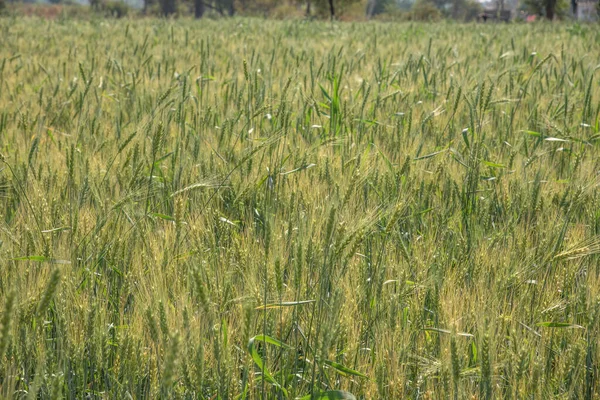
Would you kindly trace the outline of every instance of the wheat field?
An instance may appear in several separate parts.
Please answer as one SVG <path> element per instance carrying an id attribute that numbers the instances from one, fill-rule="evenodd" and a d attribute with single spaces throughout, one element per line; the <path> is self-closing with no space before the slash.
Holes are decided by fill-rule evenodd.
<path id="1" fill-rule="evenodd" d="M 0 52 L 0 396 L 5 398 L 360 399 L 592 399 L 600 396 L 600 147 L 600 32 L 592 26 L 542 23 L 529 25 L 342 23 L 242 19 L 202 20 L 46 20 L 2 18 Z"/>

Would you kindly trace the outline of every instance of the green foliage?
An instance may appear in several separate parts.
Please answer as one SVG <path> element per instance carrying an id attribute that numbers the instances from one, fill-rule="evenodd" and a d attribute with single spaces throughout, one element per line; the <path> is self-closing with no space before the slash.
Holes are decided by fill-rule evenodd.
<path id="1" fill-rule="evenodd" d="M 163 16 L 168 16 L 172 15 L 176 12 L 177 6 L 177 4 L 175 0 L 158 0 L 158 4 L 160 5 L 161 12 Z"/>
<path id="2" fill-rule="evenodd" d="M 458 3 L 456 11 L 453 16 L 453 18 L 463 21 L 472 21 L 477 19 L 480 14 L 484 9 L 478 1 L 470 0 L 466 0 Z"/>
<path id="3" fill-rule="evenodd" d="M 109 0 L 101 3 L 100 7 L 102 12 L 108 17 L 121 18 L 126 17 L 130 10 L 129 6 L 123 2 L 119 0 L 115 0 L 113 1 Z"/>
<path id="4" fill-rule="evenodd" d="M 597 73 L 600 32 L 560 24 L 349 23 L 309 21 L 268 21 L 235 17 L 197 21 L 191 19 L 79 20 L 0 19 L 0 260 L 0 397 L 65 398 L 305 399 L 528 398 L 594 399 L 599 397 L 600 323 L 600 194 L 599 186 L 600 96 Z M 431 3 L 419 3 L 421 20 L 440 18 L 440 10 Z"/>
<path id="5" fill-rule="evenodd" d="M 410 11 L 409 19 L 416 21 L 427 21 L 431 22 L 440 20 L 442 17 L 442 13 L 433 1 L 429 0 L 416 0 L 416 1 Z"/>
<path id="6" fill-rule="evenodd" d="M 556 17 L 560 18 L 564 18 L 568 12 L 569 4 L 567 0 L 523 0 L 523 5 L 526 10 L 533 14 L 542 15 L 551 20 Z"/>
<path id="7" fill-rule="evenodd" d="M 338 16 L 343 15 L 346 10 L 354 4 L 358 3 L 361 0 L 311 0 L 313 8 L 318 16 L 325 17 L 331 17 L 332 7 L 333 6 L 334 17 Z"/>
<path id="8" fill-rule="evenodd" d="M 366 10 L 367 16 L 372 16 L 376 15 L 381 14 L 387 11 L 392 10 L 397 7 L 395 0 L 368 0 L 367 3 Z"/>

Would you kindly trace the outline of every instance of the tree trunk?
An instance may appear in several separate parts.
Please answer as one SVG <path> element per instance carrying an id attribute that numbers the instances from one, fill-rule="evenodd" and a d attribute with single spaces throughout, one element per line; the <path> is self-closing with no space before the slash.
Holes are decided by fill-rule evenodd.
<path id="1" fill-rule="evenodd" d="M 504 10 L 504 0 L 498 0 L 497 3 L 498 17 L 500 18 Z"/>
<path id="2" fill-rule="evenodd" d="M 235 12 L 234 0 L 229 0 L 228 5 L 228 12 L 229 16 L 234 16 Z"/>
<path id="3" fill-rule="evenodd" d="M 547 0 L 546 3 L 546 18 L 551 21 L 554 19 L 555 13 L 556 0 Z"/>
<path id="4" fill-rule="evenodd" d="M 311 12 L 311 0 L 308 0 L 307 3 L 306 12 L 306 16 L 309 17 Z"/>
<path id="5" fill-rule="evenodd" d="M 160 2 L 161 10 L 164 16 L 169 16 L 175 13 L 175 0 L 160 0 Z"/>
<path id="6" fill-rule="evenodd" d="M 328 0 L 329 4 L 330 12 L 330 16 L 332 20 L 335 18 L 335 11 L 334 4 L 334 0 Z"/>
<path id="7" fill-rule="evenodd" d="M 551 21 L 554 19 L 554 8 L 553 6 L 549 6 L 546 11 L 546 18 Z"/>
<path id="8" fill-rule="evenodd" d="M 366 15 L 369 20 L 372 16 L 373 17 L 377 3 L 377 0 L 369 0 L 367 3 Z"/>
<path id="9" fill-rule="evenodd" d="M 205 5 L 203 0 L 194 0 L 195 10 L 195 18 L 200 19 L 198 18 L 202 18 L 205 11 Z"/>

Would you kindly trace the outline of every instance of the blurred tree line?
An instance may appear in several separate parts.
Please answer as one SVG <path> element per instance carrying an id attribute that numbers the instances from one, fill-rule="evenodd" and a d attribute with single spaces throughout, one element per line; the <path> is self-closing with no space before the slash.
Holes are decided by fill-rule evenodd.
<path id="1" fill-rule="evenodd" d="M 274 12 L 280 14 L 284 11 L 295 13 L 299 10 L 303 10 L 307 16 L 327 16 L 334 18 L 342 10 L 349 5 L 360 2 L 360 0 L 306 0 L 302 1 L 290 0 L 193 0 L 194 16 L 198 18 L 204 17 L 205 13 L 212 11 L 222 16 L 232 16 L 237 13 L 248 14 L 261 14 L 267 16 Z M 164 15 L 169 15 L 173 13 L 174 7 L 177 1 L 186 1 L 184 0 L 145 0 L 145 10 L 154 1 L 159 1 L 161 10 Z M 390 0 L 372 0 L 375 1 L 385 2 Z"/>
<path id="2" fill-rule="evenodd" d="M 155 2 L 159 5 L 159 13 L 168 16 L 178 12 L 185 13 L 186 7 L 191 10 L 196 18 L 201 18 L 210 13 L 225 16 L 232 16 L 236 14 L 283 18 L 300 16 L 320 18 L 343 18 L 356 19 L 361 17 L 386 19 L 425 20 L 438 20 L 444 18 L 466 21 L 482 18 L 485 6 L 488 17 L 492 11 L 492 17 L 500 19 L 500 14 L 507 11 L 512 12 L 512 18 L 529 14 L 545 17 L 550 20 L 567 17 L 575 9 L 578 2 L 587 0 L 143 0 L 145 10 Z"/>
<path id="3" fill-rule="evenodd" d="M 18 1 L 27 3 L 44 2 L 56 4 L 84 4 L 88 2 L 93 10 L 108 16 L 123 17 L 136 8 L 144 15 L 179 16 L 192 15 L 196 18 L 241 15 L 281 18 L 293 18 L 301 17 L 314 18 L 347 19 L 352 20 L 365 19 L 432 21 L 448 18 L 463 21 L 478 19 L 485 15 L 494 19 L 494 12 L 498 16 L 506 10 L 511 10 L 513 19 L 519 11 L 522 15 L 533 14 L 551 19 L 566 17 L 570 8 L 575 9 L 569 2 L 576 5 L 579 0 L 0 0 L 0 14 L 7 4 Z"/>
<path id="4" fill-rule="evenodd" d="M 143 9 L 145 13 L 156 13 L 168 16 L 178 13 L 182 14 L 191 13 L 198 19 L 209 15 L 232 16 L 237 14 L 281 17 L 302 15 L 308 17 L 334 19 L 350 15 L 355 18 L 359 14 L 368 18 L 384 15 L 391 17 L 404 17 L 408 19 L 428 20 L 449 17 L 466 20 L 475 18 L 481 10 L 481 5 L 475 0 L 144 0 Z"/>

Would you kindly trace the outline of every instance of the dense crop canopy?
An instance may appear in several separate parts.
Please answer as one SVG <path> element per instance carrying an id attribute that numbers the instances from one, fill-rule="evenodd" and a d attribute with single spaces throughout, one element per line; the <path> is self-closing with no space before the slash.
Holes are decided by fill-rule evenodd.
<path id="1" fill-rule="evenodd" d="M 599 104 L 600 32 L 587 26 L 574 30 L 560 24 L 492 25 L 277 22 L 236 18 L 227 20 L 54 21 L 1 19 L 0 57 L 0 395 L 80 398 L 319 398 L 323 399 L 478 398 L 593 398 L 599 395 L 600 289 L 600 147 Z"/>

